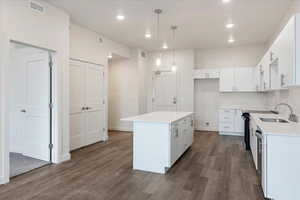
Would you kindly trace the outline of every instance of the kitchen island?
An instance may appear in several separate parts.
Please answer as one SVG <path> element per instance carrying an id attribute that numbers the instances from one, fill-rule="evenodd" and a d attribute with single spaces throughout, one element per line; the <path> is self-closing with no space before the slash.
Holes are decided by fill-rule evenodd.
<path id="1" fill-rule="evenodd" d="M 189 112 L 178 112 L 160 111 L 123 119 L 120 120 L 133 122 L 133 169 L 157 173 L 165 174 L 184 152 L 192 145 L 194 128 L 193 124 L 193 113 Z"/>

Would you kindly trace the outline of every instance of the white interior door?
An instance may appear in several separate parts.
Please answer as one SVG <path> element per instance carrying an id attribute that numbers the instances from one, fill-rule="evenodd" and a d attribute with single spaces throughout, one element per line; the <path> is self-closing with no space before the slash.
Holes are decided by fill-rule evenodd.
<path id="1" fill-rule="evenodd" d="M 83 63 L 75 61 L 70 61 L 70 149 L 73 150 L 79 148 L 84 145 L 85 141 L 84 132 L 84 114 L 83 116 L 84 111 L 85 93 L 84 94 L 85 88 L 85 66 Z"/>
<path id="2" fill-rule="evenodd" d="M 86 76 L 85 95 L 86 99 L 85 103 L 86 107 L 85 114 L 86 125 L 85 130 L 86 131 L 85 136 L 85 145 L 93 144 L 102 140 L 104 136 L 105 126 L 104 127 L 105 121 L 105 115 L 104 104 L 105 106 L 104 97 L 104 68 L 98 65 L 87 64 L 85 76 Z"/>
<path id="3" fill-rule="evenodd" d="M 21 109 L 20 112 L 24 119 L 24 130 L 23 141 L 24 145 L 23 154 L 41 160 L 50 161 L 50 151 L 49 147 L 50 141 L 50 111 L 49 107 L 50 99 L 50 79 L 49 56 L 48 52 L 39 52 L 34 55 L 24 56 L 24 65 L 21 66 L 25 68 L 25 101 L 24 108 Z"/>
<path id="4" fill-rule="evenodd" d="M 156 74 L 154 78 L 154 90 L 153 107 L 153 111 L 176 111 L 177 109 L 177 94 L 176 73 L 170 72 L 164 72 L 160 74 Z"/>

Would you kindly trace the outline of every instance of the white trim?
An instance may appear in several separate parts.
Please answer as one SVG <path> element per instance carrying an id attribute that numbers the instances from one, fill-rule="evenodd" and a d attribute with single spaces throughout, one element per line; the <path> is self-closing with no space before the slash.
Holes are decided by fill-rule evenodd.
<path id="1" fill-rule="evenodd" d="M 53 160 L 53 163 L 57 164 L 71 160 L 71 154 L 69 153 L 63 155 L 59 155 L 57 159 L 56 158 L 55 163 Z"/>
<path id="2" fill-rule="evenodd" d="M 239 133 L 241 132 L 219 132 L 219 135 L 230 136 L 244 136 L 244 133 L 243 132 Z"/>

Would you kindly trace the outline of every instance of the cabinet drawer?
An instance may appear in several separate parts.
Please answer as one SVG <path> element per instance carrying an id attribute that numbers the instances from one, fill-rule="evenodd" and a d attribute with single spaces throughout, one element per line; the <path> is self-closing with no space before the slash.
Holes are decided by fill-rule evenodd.
<path id="1" fill-rule="evenodd" d="M 219 131 L 222 132 L 233 132 L 234 130 L 234 125 L 230 123 L 220 123 L 219 126 Z"/>
<path id="2" fill-rule="evenodd" d="M 219 121 L 221 122 L 225 122 L 232 123 L 234 121 L 235 115 L 232 113 L 220 113 L 219 116 Z"/>

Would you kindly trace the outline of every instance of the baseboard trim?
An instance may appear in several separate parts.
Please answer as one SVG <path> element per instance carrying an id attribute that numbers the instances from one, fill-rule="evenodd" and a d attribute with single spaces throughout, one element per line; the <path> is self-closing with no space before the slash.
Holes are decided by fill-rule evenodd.
<path id="1" fill-rule="evenodd" d="M 55 163 L 57 164 L 71 160 L 71 154 L 69 153 L 62 155 L 59 156 L 57 161 Z"/>
<path id="2" fill-rule="evenodd" d="M 244 136 L 244 133 L 230 132 L 219 132 L 220 135 L 229 136 Z"/>
<path id="3" fill-rule="evenodd" d="M 0 177 L 0 185 L 6 184 L 10 181 L 9 180 L 3 177 Z"/>

